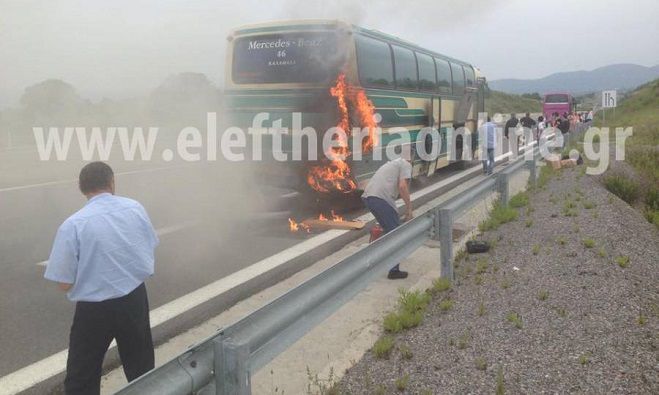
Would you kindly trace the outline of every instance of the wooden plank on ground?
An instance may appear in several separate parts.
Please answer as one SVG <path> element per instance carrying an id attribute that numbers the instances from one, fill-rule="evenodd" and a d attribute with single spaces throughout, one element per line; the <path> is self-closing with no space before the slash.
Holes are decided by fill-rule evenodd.
<path id="1" fill-rule="evenodd" d="M 313 229 L 335 229 L 356 230 L 363 229 L 366 223 L 359 221 L 347 221 L 327 220 L 309 219 L 305 219 L 302 223 L 307 226 L 311 227 Z"/>

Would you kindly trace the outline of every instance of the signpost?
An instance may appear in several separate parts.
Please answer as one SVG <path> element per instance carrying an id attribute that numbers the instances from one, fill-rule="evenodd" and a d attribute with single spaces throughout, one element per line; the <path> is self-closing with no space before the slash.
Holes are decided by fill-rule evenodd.
<path id="1" fill-rule="evenodd" d="M 604 90 L 606 91 L 602 91 L 602 98 L 603 118 L 604 123 L 605 121 L 605 116 L 606 108 L 615 108 L 617 105 L 617 91 L 615 90 Z"/>

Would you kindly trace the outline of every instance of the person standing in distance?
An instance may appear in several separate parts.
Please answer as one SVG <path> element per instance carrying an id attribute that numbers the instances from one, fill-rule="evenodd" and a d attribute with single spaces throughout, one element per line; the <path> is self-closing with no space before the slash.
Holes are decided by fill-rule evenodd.
<path id="1" fill-rule="evenodd" d="M 68 218 L 58 229 L 48 262 L 44 277 L 59 284 L 60 289 L 67 292 L 68 299 L 76 304 L 69 342 L 69 350 L 64 385 L 66 394 L 99 394 L 103 359 L 112 339 L 116 340 L 125 375 L 130 382 L 154 367 L 154 352 L 149 317 L 149 305 L 144 281 L 154 273 L 154 250 L 159 241 L 147 213 L 141 204 L 131 199 L 114 195 L 115 189 L 114 175 L 111 167 L 102 162 L 92 162 L 83 167 L 79 176 L 79 189 L 88 200 L 85 206 Z"/>
<path id="2" fill-rule="evenodd" d="M 489 116 L 487 118 L 487 122 L 481 125 L 480 135 L 483 136 L 485 155 L 482 160 L 483 166 L 483 172 L 485 175 L 489 175 L 493 174 L 493 170 L 495 162 L 496 134 L 496 125 L 492 122 Z"/>
<path id="3" fill-rule="evenodd" d="M 400 224 L 400 220 L 397 208 L 395 202 L 399 195 L 405 203 L 406 209 L 405 221 L 412 219 L 413 215 L 408 183 L 412 175 L 411 154 L 407 146 L 403 151 L 402 157 L 390 161 L 381 166 L 375 173 L 365 188 L 362 198 L 366 206 L 381 226 L 385 234 L 397 228 Z M 400 270 L 399 263 L 389 270 L 388 279 L 402 279 L 407 278 L 408 274 L 407 272 Z"/>

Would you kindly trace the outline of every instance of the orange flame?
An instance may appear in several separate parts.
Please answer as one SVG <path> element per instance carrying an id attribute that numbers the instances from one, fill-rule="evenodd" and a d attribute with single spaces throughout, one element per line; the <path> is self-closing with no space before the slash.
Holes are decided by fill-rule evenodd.
<path id="1" fill-rule="evenodd" d="M 344 221 L 344 218 L 338 215 L 333 211 L 335 210 L 331 210 L 332 221 Z"/>
<path id="2" fill-rule="evenodd" d="M 301 230 L 305 230 L 308 234 L 310 231 L 310 227 L 307 225 L 303 223 L 297 223 L 294 219 L 290 218 L 288 220 L 289 224 L 289 228 L 291 232 L 297 232 Z"/>
<path id="3" fill-rule="evenodd" d="M 341 73 L 337 78 L 335 85 L 330 88 L 330 94 L 337 99 L 337 105 L 341 121 L 336 125 L 346 134 L 334 134 L 335 144 L 326 152 L 327 160 L 321 165 L 312 166 L 309 170 L 307 176 L 307 182 L 316 191 L 326 193 L 334 190 L 346 193 L 351 192 L 356 189 L 357 185 L 352 176 L 350 167 L 346 161 L 351 154 L 348 144 L 348 138 L 350 134 L 350 118 L 348 102 L 355 110 L 360 123 L 369 129 L 368 136 L 362 143 L 363 154 L 371 151 L 377 143 L 376 124 L 374 117 L 374 106 L 362 89 L 351 86 L 346 82 L 345 74 Z"/>

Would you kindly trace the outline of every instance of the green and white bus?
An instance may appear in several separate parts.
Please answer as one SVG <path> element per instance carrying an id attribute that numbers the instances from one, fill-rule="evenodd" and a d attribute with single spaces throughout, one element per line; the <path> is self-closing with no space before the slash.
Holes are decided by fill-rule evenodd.
<path id="1" fill-rule="evenodd" d="M 405 127 L 410 131 L 413 141 L 421 128 L 431 126 L 439 130 L 442 141 L 439 159 L 430 162 L 424 161 L 414 152 L 414 176 L 427 175 L 448 164 L 452 153 L 459 161 L 464 155 L 475 154 L 477 138 L 471 138 L 470 153 L 462 147 L 463 135 L 454 133 L 455 153 L 447 140 L 447 128 L 465 126 L 472 131 L 476 130 L 478 113 L 484 111 L 484 77 L 470 64 L 421 47 L 396 37 L 336 20 L 306 20 L 268 23 L 237 28 L 230 35 L 226 61 L 225 108 L 229 125 L 248 129 L 257 113 L 269 113 L 269 119 L 263 123 L 263 127 L 293 128 L 292 113 L 301 113 L 301 126 L 310 126 L 320 132 L 335 126 L 339 117 L 336 100 L 330 95 L 329 89 L 335 82 L 338 74 L 344 72 L 349 84 L 363 89 L 381 117 L 382 139 L 380 146 L 384 147 L 394 136 L 388 132 L 395 127 Z M 308 189 L 305 179 L 307 162 L 293 162 L 277 163 L 265 160 L 267 164 L 258 168 L 263 180 L 302 192 Z M 384 161 L 373 160 L 371 154 L 350 164 L 355 181 L 361 188 Z M 293 146 L 290 138 L 283 138 L 283 151 L 290 153 L 295 149 L 306 149 Z M 270 148 L 264 135 L 264 152 Z M 318 136 L 318 145 L 322 145 L 322 136 Z"/>

